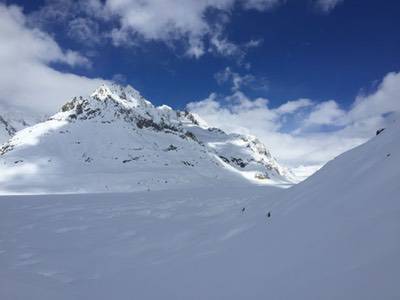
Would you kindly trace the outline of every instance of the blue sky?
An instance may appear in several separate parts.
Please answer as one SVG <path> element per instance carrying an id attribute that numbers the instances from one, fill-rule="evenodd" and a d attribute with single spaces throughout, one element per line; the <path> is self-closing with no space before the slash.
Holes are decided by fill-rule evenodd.
<path id="1" fill-rule="evenodd" d="M 114 47 L 110 41 L 88 44 L 68 34 L 69 26 L 50 19 L 40 26 L 47 32 L 51 33 L 62 47 L 89 54 L 94 66 L 90 68 L 74 69 L 76 73 L 91 77 L 113 78 L 114 74 L 122 74 L 123 83 L 130 83 L 156 104 L 168 103 L 182 109 L 187 102 L 204 98 L 211 92 L 228 93 L 229 85 L 219 85 L 213 75 L 228 66 L 240 74 L 251 74 L 259 79 L 266 88 L 245 88 L 250 95 L 268 97 L 275 106 L 302 96 L 319 101 L 333 98 L 346 108 L 362 88 L 367 89 L 373 87 L 374 83 L 390 71 L 394 71 L 400 69 L 400 38 L 398 32 L 400 25 L 400 2 L 393 0 L 385 0 L 384 6 L 372 0 L 363 1 L 349 0 L 339 3 L 329 12 L 324 12 L 319 9 L 309 0 L 297 0 L 278 5 L 269 10 L 245 10 L 239 5 L 235 5 L 229 13 L 229 20 L 224 29 L 224 36 L 235 44 L 243 44 L 251 40 L 259 41 L 259 45 L 247 50 L 242 63 L 238 64 L 239 57 L 214 53 L 206 54 L 197 59 L 185 55 L 179 40 L 174 41 L 178 49 L 173 49 L 161 41 L 145 41 L 139 38 L 135 45 Z M 7 3 L 17 3 L 23 7 L 26 14 L 33 14 L 47 5 L 51 6 L 51 1 L 7 1 Z M 100 21 L 98 25 L 106 30 L 107 26 Z M 245 64 L 251 64 L 250 69 L 246 69 Z"/>
<path id="2" fill-rule="evenodd" d="M 370 137 L 375 127 L 385 125 L 387 114 L 398 109 L 396 100 L 400 63 L 400 34 L 400 2 L 393 0 L 378 1 L 338 0 L 140 0 L 53 0 L 41 1 L 3 0 L 1 5 L 4 29 L 0 36 L 0 42 L 7 43 L 1 65 L 4 71 L 9 64 L 11 76 L 0 81 L 0 87 L 4 87 L 0 101 L 3 106 L 25 108 L 42 113 L 51 114 L 72 95 L 87 94 L 95 86 L 104 81 L 115 81 L 133 86 L 156 105 L 166 104 L 179 109 L 189 108 L 198 113 L 207 121 L 226 130 L 257 134 L 277 156 L 290 165 L 297 166 L 302 162 L 319 165 L 342 151 L 354 146 Z M 12 60 L 19 60 L 20 68 L 11 67 Z M 287 150 L 296 146 L 301 150 Z"/>

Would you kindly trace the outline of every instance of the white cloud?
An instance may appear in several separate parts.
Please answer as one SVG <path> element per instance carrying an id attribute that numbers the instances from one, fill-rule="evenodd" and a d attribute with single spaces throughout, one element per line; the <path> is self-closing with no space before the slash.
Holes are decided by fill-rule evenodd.
<path id="1" fill-rule="evenodd" d="M 239 60 L 242 60 L 245 54 L 243 49 L 237 45 L 229 41 L 227 38 L 223 37 L 223 36 L 220 30 L 219 30 L 214 33 L 213 33 L 211 38 L 210 39 L 210 43 L 212 47 L 210 48 L 210 52 L 215 52 L 224 56 L 235 56 L 239 58 Z"/>
<path id="2" fill-rule="evenodd" d="M 45 0 L 43 5 L 37 10 L 30 13 L 27 17 L 27 21 L 29 25 L 32 25 L 46 31 L 46 29 L 52 29 L 55 24 L 63 31 L 62 34 L 64 34 L 70 38 L 86 46 L 95 46 L 106 41 L 111 35 L 110 33 L 102 30 L 101 25 L 106 21 L 111 21 L 111 15 L 105 8 L 100 0 L 82 0 L 78 1 L 72 0 Z M 99 24 L 101 20 L 103 23 Z"/>
<path id="3" fill-rule="evenodd" d="M 239 75 L 241 74 L 232 71 L 230 67 L 226 67 L 224 70 L 217 73 L 214 76 L 218 84 L 223 84 L 228 82 L 232 84 L 232 90 L 235 91 L 239 90 L 242 87 L 249 84 L 255 80 L 254 76 L 249 74 L 243 75 Z"/>
<path id="4" fill-rule="evenodd" d="M 98 23 L 88 18 L 79 17 L 70 21 L 67 31 L 68 36 L 84 44 L 91 45 L 95 45 L 100 43 L 102 39 L 102 35 L 100 33 L 100 29 Z"/>
<path id="5" fill-rule="evenodd" d="M 263 11 L 269 9 L 283 0 L 167 0 L 83 0 L 79 1 L 71 0 L 45 0 L 45 4 L 38 10 L 30 14 L 30 22 L 47 29 L 54 23 L 61 25 L 68 37 L 88 46 L 94 46 L 110 38 L 114 46 L 137 46 L 149 41 L 162 41 L 168 46 L 175 49 L 183 47 L 183 52 L 188 56 L 198 58 L 206 53 L 212 53 L 236 58 L 240 62 L 244 57 L 247 49 L 259 46 L 262 40 L 252 39 L 245 43 L 238 45 L 229 40 L 224 33 L 225 26 L 229 23 L 231 11 L 237 6 L 243 9 Z M 209 17 L 210 13 L 214 17 Z"/>
<path id="6" fill-rule="evenodd" d="M 338 104 L 333 100 L 322 102 L 316 105 L 313 111 L 309 115 L 307 119 L 305 119 L 305 125 L 330 125 L 334 124 L 339 125 L 338 120 L 344 116 L 346 112 L 340 109 Z"/>
<path id="7" fill-rule="evenodd" d="M 147 0 L 45 0 L 43 6 L 37 11 L 30 14 L 30 21 L 45 28 L 51 27 L 54 23 L 61 25 L 68 37 L 88 46 L 94 46 L 100 43 L 111 40 L 114 46 L 139 46 L 148 41 L 160 41 L 174 49 L 182 50 L 187 56 L 198 58 L 207 53 L 211 53 L 236 58 L 239 64 L 248 66 L 242 61 L 250 48 L 257 47 L 262 43 L 262 39 L 251 39 L 247 42 L 237 44 L 229 39 L 225 30 L 231 18 L 233 9 L 265 11 L 287 2 L 286 0 Z M 312 0 L 314 5 L 321 11 L 329 12 L 344 0 Z"/>
<path id="8" fill-rule="evenodd" d="M 279 160 L 292 167 L 321 165 L 343 152 L 364 142 L 375 134 L 376 129 L 386 126 L 388 121 L 387 114 L 400 110 L 400 73 L 389 73 L 382 81 L 377 90 L 369 95 L 359 95 L 349 110 L 344 110 L 333 100 L 317 103 L 305 98 L 288 102 L 276 108 L 270 106 L 270 101 L 264 98 L 250 99 L 238 90 L 228 97 L 219 97 L 215 94 L 211 94 L 207 99 L 189 104 L 188 109 L 198 114 L 212 126 L 219 127 L 229 132 L 237 132 L 245 134 L 253 134 L 259 137 Z M 324 126 L 332 126 L 328 132 Z"/>
<path id="9" fill-rule="evenodd" d="M 317 8 L 323 12 L 327 13 L 331 11 L 338 5 L 345 0 L 316 0 L 315 4 Z"/>
<path id="10" fill-rule="evenodd" d="M 206 0 L 172 0 L 168 1 L 162 0 L 106 0 L 102 11 L 107 11 L 107 17 L 112 16 L 118 20 L 120 26 L 112 29 L 112 37 L 115 45 L 120 45 L 133 39 L 141 38 L 147 41 L 152 40 L 162 41 L 169 45 L 173 44 L 177 41 L 183 42 L 188 56 L 199 57 L 208 52 L 216 53 L 227 56 L 243 57 L 245 49 L 258 46 L 262 40 L 251 40 L 243 45 L 237 45 L 228 39 L 223 33 L 225 26 L 229 21 L 231 11 L 237 3 L 244 9 L 267 10 L 283 0 L 216 0 L 212 1 Z M 212 11 L 219 16 L 212 21 L 207 18 L 207 14 Z"/>
<path id="11" fill-rule="evenodd" d="M 263 42 L 263 39 L 259 39 L 255 40 L 253 39 L 249 41 L 245 44 L 246 49 L 247 48 L 252 48 L 260 46 Z"/>
<path id="12" fill-rule="evenodd" d="M 73 96 L 86 94 L 105 81 L 98 79 L 92 79 L 70 73 L 63 73 L 51 68 L 51 63 L 62 63 L 71 67 L 82 66 L 87 66 L 91 63 L 78 53 L 73 51 L 61 49 L 51 36 L 35 28 L 28 28 L 26 17 L 19 7 L 0 4 L 0 63 L 1 67 L 0 78 L 0 102 L 4 105 L 22 107 L 36 112 L 49 114 L 56 111 L 60 105 Z"/>
<path id="13" fill-rule="evenodd" d="M 72 51 L 62 51 L 54 40 L 48 35 L 43 32 L 36 29 L 32 29 L 28 30 L 25 26 L 25 18 L 20 9 L 14 6 L 8 7 L 0 4 L 0 12 L 1 16 L 0 21 L 0 33 L 2 42 L 0 49 L 0 57 L 3 63 L 7 63 L 14 64 L 21 60 L 30 60 L 44 63 L 55 62 L 59 62 L 68 64 L 72 66 L 79 65 L 85 65 L 90 64 L 88 60 L 77 53 Z"/>
<path id="14" fill-rule="evenodd" d="M 279 0 L 242 0 L 242 2 L 245 8 L 250 9 L 264 10 L 269 9 L 285 1 Z"/>
<path id="15" fill-rule="evenodd" d="M 358 95 L 349 115 L 349 121 L 353 121 L 358 119 L 369 118 L 374 116 L 378 114 L 383 114 L 398 110 L 400 106 L 400 73 L 392 72 L 387 74 L 379 86 L 376 92 L 372 94 L 368 95 Z"/>
<path id="16" fill-rule="evenodd" d="M 289 101 L 285 103 L 278 107 L 275 111 L 280 114 L 288 114 L 293 113 L 300 109 L 311 106 L 314 103 L 309 99 L 304 98 L 296 100 L 293 101 Z"/>
<path id="17" fill-rule="evenodd" d="M 236 132 L 248 134 L 257 134 L 253 132 L 253 124 L 263 124 L 262 128 L 266 130 L 277 130 L 277 116 L 273 111 L 268 108 L 268 100 L 263 98 L 258 98 L 254 100 L 250 99 L 239 90 L 231 95 L 219 100 L 217 95 L 213 93 L 207 99 L 197 102 L 193 102 L 188 104 L 187 108 L 191 111 L 195 112 L 205 119 L 211 126 L 219 127 L 231 132 Z"/>
<path id="18" fill-rule="evenodd" d="M 244 87 L 250 88 L 254 90 L 261 90 L 265 91 L 268 90 L 268 82 L 266 78 L 257 78 L 251 74 L 246 74 L 242 75 L 238 73 L 233 71 L 230 67 L 226 67 L 225 69 L 215 74 L 214 77 L 216 79 L 217 83 L 221 85 L 227 83 L 231 83 L 231 90 L 234 92 L 239 90 Z"/>

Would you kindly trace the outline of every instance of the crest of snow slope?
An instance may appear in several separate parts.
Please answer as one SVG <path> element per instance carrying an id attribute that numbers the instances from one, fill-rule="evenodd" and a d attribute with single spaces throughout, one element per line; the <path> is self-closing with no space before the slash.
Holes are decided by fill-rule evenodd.
<path id="1" fill-rule="evenodd" d="M 63 106 L 61 111 L 46 121 L 20 131 L 0 149 L 0 189 L 4 192 L 72 192 L 126 191 L 169 188 L 175 185 L 202 185 L 206 181 L 210 184 L 219 181 L 240 181 L 244 177 L 256 183 L 275 184 L 289 184 L 293 179 L 291 173 L 279 165 L 266 149 L 264 145 L 254 137 L 225 133 L 218 129 L 210 128 L 196 120 L 191 113 L 175 111 L 166 105 L 155 107 L 131 87 L 114 86 L 100 86 L 89 98 L 77 97 Z"/>
<path id="2" fill-rule="evenodd" d="M 399 299 L 400 254 L 400 124 L 396 122 L 367 143 L 341 155 L 329 163 L 307 180 L 290 189 L 276 189 L 257 186 L 253 188 L 218 186 L 121 194 L 50 195 L 32 196 L 2 196 L 0 203 L 0 299 L 211 299 L 301 299 L 352 299 Z M 272 218 L 266 218 L 266 211 L 272 211 Z"/>

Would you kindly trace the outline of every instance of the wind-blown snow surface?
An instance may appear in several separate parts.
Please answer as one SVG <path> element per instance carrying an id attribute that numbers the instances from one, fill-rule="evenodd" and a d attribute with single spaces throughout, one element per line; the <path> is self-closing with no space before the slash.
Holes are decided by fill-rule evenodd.
<path id="1" fill-rule="evenodd" d="M 224 186 L 117 194 L 104 194 L 29 196 L 9 196 L 0 198 L 0 299 L 264 299 L 400 299 L 400 257 L 400 132 L 399 123 L 395 123 L 369 142 L 336 158 L 304 182 L 286 190 L 269 187 L 243 185 L 235 187 Z M 269 210 L 272 214 L 271 219 L 265 216 Z"/>
<path id="2" fill-rule="evenodd" d="M 257 183 L 286 185 L 291 184 L 294 178 L 290 172 L 279 165 L 261 142 L 254 137 L 235 134 L 228 134 L 216 128 L 210 128 L 191 113 L 175 111 L 166 106 L 155 107 L 131 87 L 123 88 L 119 86 L 101 86 L 89 98 L 78 97 L 67 103 L 62 107 L 61 111 L 46 121 L 20 131 L 0 149 L 0 193 L 48 193 L 121 192 L 152 189 L 168 189 L 186 185 L 219 184 L 224 181 L 240 183 L 245 178 Z"/>

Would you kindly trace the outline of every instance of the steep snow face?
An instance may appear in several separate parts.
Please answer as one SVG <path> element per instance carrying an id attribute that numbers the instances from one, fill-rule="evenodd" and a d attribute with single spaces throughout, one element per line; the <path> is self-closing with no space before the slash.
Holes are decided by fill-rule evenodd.
<path id="1" fill-rule="evenodd" d="M 211 128 L 191 113 L 176 111 L 165 105 L 156 107 L 141 96 L 139 92 L 130 87 L 110 86 L 99 87 L 90 97 L 77 97 L 63 106 L 60 112 L 51 117 L 48 121 L 26 128 L 18 133 L 0 149 L 0 189 L 4 192 L 82 192 L 125 191 L 169 188 L 176 185 L 202 185 L 206 181 L 211 184 L 220 181 L 239 181 L 245 178 L 255 183 L 289 185 L 294 179 L 290 172 L 279 165 L 260 141 L 253 137 L 234 134 L 227 134 L 219 129 Z"/>

